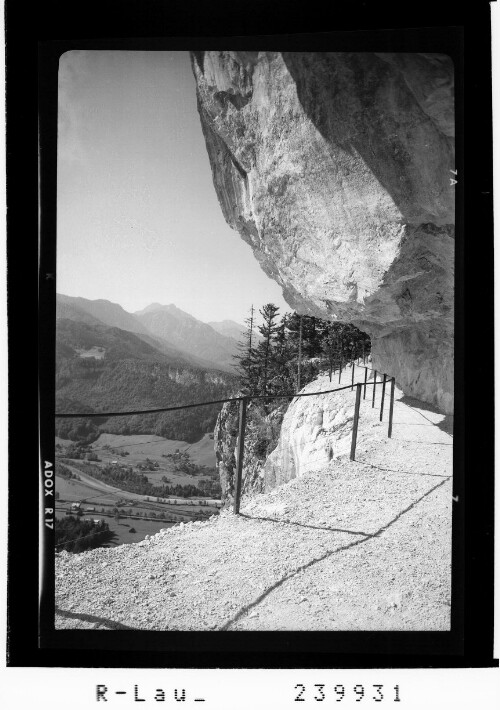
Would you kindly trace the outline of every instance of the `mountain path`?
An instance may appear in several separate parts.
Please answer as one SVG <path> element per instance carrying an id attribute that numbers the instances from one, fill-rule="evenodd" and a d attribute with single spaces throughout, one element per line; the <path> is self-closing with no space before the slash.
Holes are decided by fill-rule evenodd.
<path id="1" fill-rule="evenodd" d="M 243 499 L 240 517 L 226 510 L 206 521 L 175 525 L 142 542 L 109 549 L 102 548 L 75 555 L 64 552 L 56 554 L 56 628 L 184 630 L 448 630 L 450 621 L 451 567 L 452 439 L 449 433 L 450 419 L 396 391 L 393 438 L 387 439 L 388 402 L 383 424 L 378 421 L 378 407 L 371 409 L 371 386 L 362 405 L 355 462 L 346 455 L 338 456 L 325 465 L 270 492 Z M 351 404 L 353 395 L 349 389 L 343 395 Z"/>

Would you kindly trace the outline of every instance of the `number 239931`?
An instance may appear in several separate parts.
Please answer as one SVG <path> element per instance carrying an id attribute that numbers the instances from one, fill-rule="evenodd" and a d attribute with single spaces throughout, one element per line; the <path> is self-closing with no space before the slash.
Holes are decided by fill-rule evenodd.
<path id="1" fill-rule="evenodd" d="M 316 684 L 307 688 L 302 684 L 297 684 L 295 687 L 296 694 L 294 698 L 295 702 L 315 701 L 320 702 L 324 701 L 328 699 L 339 703 L 345 699 L 353 699 L 357 702 L 365 701 L 384 702 L 401 702 L 399 685 L 385 687 L 381 684 L 347 686 L 342 684 L 338 684 L 330 687 L 325 684 Z"/>

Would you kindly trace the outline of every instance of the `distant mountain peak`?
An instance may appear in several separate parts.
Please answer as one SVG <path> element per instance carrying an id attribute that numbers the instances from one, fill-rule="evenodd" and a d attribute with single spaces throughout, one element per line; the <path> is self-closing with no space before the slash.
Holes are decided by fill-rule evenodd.
<path id="1" fill-rule="evenodd" d="M 210 322 L 207 324 L 222 335 L 234 339 L 232 340 L 240 341 L 242 337 L 246 330 L 245 326 L 230 319 L 226 319 L 221 321 L 215 322 Z"/>
<path id="2" fill-rule="evenodd" d="M 143 309 L 135 312 L 134 315 L 137 316 L 141 316 L 148 313 L 159 312 L 165 312 L 173 314 L 177 314 L 181 315 L 185 317 L 194 318 L 192 315 L 186 312 L 179 308 L 173 303 L 165 305 L 155 302 L 147 306 Z"/>
<path id="3" fill-rule="evenodd" d="M 230 326 L 234 326 L 244 330 L 245 326 L 231 319 L 222 319 L 224 320 L 213 322 L 209 322 L 208 324 L 214 326 L 212 325 Z"/>
<path id="4" fill-rule="evenodd" d="M 89 316 L 111 327 L 116 327 L 131 332 L 148 334 L 147 330 L 141 322 L 132 314 L 128 312 L 120 305 L 105 299 L 88 299 L 81 297 L 74 297 L 61 294 L 57 294 L 57 312 L 58 317 L 68 317 L 73 320 L 87 320 Z"/>
<path id="5" fill-rule="evenodd" d="M 234 368 L 233 357 L 236 352 L 236 344 L 233 338 L 227 336 L 182 310 L 173 304 L 157 307 L 158 304 L 151 304 L 142 311 L 134 314 L 154 336 L 162 339 L 184 351 L 215 363 L 226 368 Z"/>
<path id="6" fill-rule="evenodd" d="M 173 304 L 163 305 L 157 302 L 150 304 L 142 310 L 134 313 L 127 312 L 118 304 L 102 299 L 91 300 L 80 297 L 72 297 L 58 294 L 57 299 L 57 320 L 68 319 L 93 325 L 100 324 L 137 334 L 145 340 L 152 338 L 157 341 L 152 346 L 158 349 L 158 339 L 166 346 L 169 354 L 174 352 L 204 367 L 211 367 L 228 371 L 234 371 L 233 357 L 235 353 L 236 341 L 239 340 L 239 324 L 231 324 L 226 328 L 236 330 L 235 334 L 221 330 L 201 321 Z"/>

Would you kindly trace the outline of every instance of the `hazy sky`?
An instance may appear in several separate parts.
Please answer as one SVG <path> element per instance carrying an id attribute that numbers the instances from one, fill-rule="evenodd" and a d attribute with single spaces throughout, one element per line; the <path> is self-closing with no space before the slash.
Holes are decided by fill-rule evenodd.
<path id="1" fill-rule="evenodd" d="M 59 74 L 57 291 L 68 295 L 115 301 L 129 311 L 138 310 L 153 302 L 173 303 L 201 320 L 245 319 L 252 301 L 256 307 L 274 301 L 282 312 L 290 309 L 283 300 L 280 287 L 262 272 L 248 245 L 225 222 L 214 190 L 209 162 L 196 105 L 195 85 L 188 52 L 72 51 L 61 56 Z"/>

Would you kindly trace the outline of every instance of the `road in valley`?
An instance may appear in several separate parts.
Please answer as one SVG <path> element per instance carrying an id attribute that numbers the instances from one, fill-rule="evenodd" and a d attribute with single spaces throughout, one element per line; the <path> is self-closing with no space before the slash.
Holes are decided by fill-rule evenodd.
<path id="1" fill-rule="evenodd" d="M 127 491 L 107 484 L 95 478 L 66 462 L 63 464 L 70 469 L 72 473 L 78 476 L 82 482 L 97 490 L 118 495 L 122 498 L 129 500 L 136 500 L 141 502 L 145 502 L 165 511 L 165 505 L 174 505 L 177 511 L 181 512 L 177 506 L 184 506 L 192 508 L 194 506 L 200 507 L 197 501 L 191 501 L 187 499 L 173 499 L 168 503 L 160 504 L 155 501 L 153 496 L 148 496 Z M 207 500 L 206 503 L 214 507 L 221 501 Z"/>

